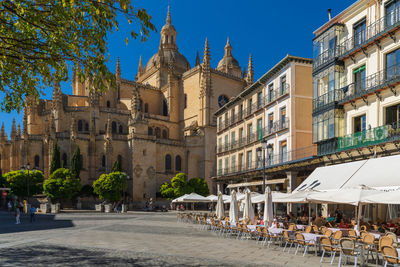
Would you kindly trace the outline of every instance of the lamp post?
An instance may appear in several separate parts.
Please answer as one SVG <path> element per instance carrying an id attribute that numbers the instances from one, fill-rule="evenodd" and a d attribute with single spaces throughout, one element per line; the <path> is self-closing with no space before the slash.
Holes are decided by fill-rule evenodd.
<path id="1" fill-rule="evenodd" d="M 30 163 L 26 163 L 28 164 L 26 166 L 22 166 L 21 168 L 22 172 L 26 173 L 25 172 L 26 169 L 27 175 L 27 202 L 29 205 L 30 190 L 30 186 L 29 182 L 30 178 L 30 172 L 29 174 L 30 168 Z M 36 168 L 34 167 L 32 171 L 33 171 L 34 174 L 36 172 Z"/>

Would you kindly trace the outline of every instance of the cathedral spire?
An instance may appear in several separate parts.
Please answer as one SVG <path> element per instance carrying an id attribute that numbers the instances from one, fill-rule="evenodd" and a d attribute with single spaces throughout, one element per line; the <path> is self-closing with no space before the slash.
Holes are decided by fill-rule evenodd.
<path id="1" fill-rule="evenodd" d="M 210 67 L 210 51 L 208 43 L 208 38 L 206 38 L 204 51 L 203 58 L 203 65 L 207 65 L 206 66 Z"/>
<path id="2" fill-rule="evenodd" d="M 23 131 L 22 133 L 24 137 L 28 134 L 27 125 L 27 111 L 25 106 L 23 116 L 23 127 L 22 131 Z"/>
<path id="3" fill-rule="evenodd" d="M 197 50 L 196 58 L 195 65 L 196 66 L 200 65 L 200 62 L 199 51 Z"/>
<path id="4" fill-rule="evenodd" d="M 15 139 L 16 135 L 17 135 L 16 128 L 15 118 L 13 118 L 12 126 L 11 131 L 11 138 L 14 139 Z"/>
<path id="5" fill-rule="evenodd" d="M 231 57 L 232 55 L 232 47 L 229 40 L 229 37 L 227 37 L 227 42 L 225 46 L 225 53 L 224 57 Z"/>
<path id="6" fill-rule="evenodd" d="M 166 24 L 162 27 L 161 32 L 161 42 L 163 49 L 168 50 L 172 50 L 177 51 L 178 49 L 176 43 L 176 39 L 177 33 L 175 27 L 172 25 L 170 8 L 168 5 L 168 10 L 166 20 Z"/>
<path id="7" fill-rule="evenodd" d="M 117 59 L 116 68 L 115 75 L 117 79 L 120 79 L 121 78 L 121 74 L 120 61 L 118 56 Z"/>
<path id="8" fill-rule="evenodd" d="M 17 133 L 17 137 L 19 137 L 20 139 L 21 135 L 21 127 L 19 122 L 18 124 Z"/>
<path id="9" fill-rule="evenodd" d="M 170 11 L 170 7 L 168 4 L 168 10 L 167 14 L 166 23 L 167 25 L 171 25 L 171 16 Z"/>
<path id="10" fill-rule="evenodd" d="M 249 56 L 248 68 L 247 71 L 246 81 L 248 84 L 252 84 L 254 81 L 254 72 L 252 58 L 251 53 Z"/>
<path id="11" fill-rule="evenodd" d="M 138 68 L 138 76 L 141 76 L 142 75 L 144 71 L 142 59 L 142 56 L 140 56 Z"/>
<path id="12" fill-rule="evenodd" d="M 3 121 L 1 128 L 0 136 L 2 140 L 5 139 L 5 134 L 4 123 Z"/>

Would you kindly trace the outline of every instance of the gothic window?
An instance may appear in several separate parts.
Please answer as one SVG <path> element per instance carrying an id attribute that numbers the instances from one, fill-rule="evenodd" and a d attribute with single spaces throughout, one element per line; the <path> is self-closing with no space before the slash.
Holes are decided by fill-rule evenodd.
<path id="1" fill-rule="evenodd" d="M 106 102 L 107 108 L 110 108 L 110 101 L 108 101 Z"/>
<path id="2" fill-rule="evenodd" d="M 157 138 L 160 138 L 161 136 L 161 132 L 160 128 L 157 127 L 155 130 L 155 134 Z"/>
<path id="3" fill-rule="evenodd" d="M 148 110 L 149 108 L 148 103 L 145 103 L 144 109 L 146 110 L 143 112 L 148 113 L 149 111 Z"/>
<path id="4" fill-rule="evenodd" d="M 165 157 L 165 170 L 167 171 L 172 169 L 171 155 L 167 154 Z"/>
<path id="5" fill-rule="evenodd" d="M 148 127 L 148 135 L 151 136 L 153 135 L 153 129 L 150 127 Z"/>
<path id="6" fill-rule="evenodd" d="M 85 131 L 88 132 L 89 131 L 89 127 L 88 123 L 85 123 Z"/>
<path id="7" fill-rule="evenodd" d="M 119 125 L 119 134 L 122 134 L 123 132 L 123 126 L 121 125 Z"/>
<path id="8" fill-rule="evenodd" d="M 65 153 L 64 152 L 62 156 L 62 160 L 63 166 L 61 167 L 66 168 L 67 168 L 67 154 Z"/>
<path id="9" fill-rule="evenodd" d="M 102 157 L 102 167 L 105 168 L 106 164 L 106 158 L 104 154 Z"/>
<path id="10" fill-rule="evenodd" d="M 184 107 L 186 110 L 187 106 L 187 94 L 184 94 Z"/>
<path id="11" fill-rule="evenodd" d="M 119 166 L 121 167 L 122 170 L 122 156 L 120 155 L 117 156 L 117 161 L 119 162 Z"/>
<path id="12" fill-rule="evenodd" d="M 138 111 L 142 111 L 143 102 L 140 98 L 139 102 Z"/>
<path id="13" fill-rule="evenodd" d="M 163 116 L 168 116 L 168 106 L 167 101 L 165 98 L 163 101 Z"/>
<path id="14" fill-rule="evenodd" d="M 163 130 L 162 133 L 162 137 L 163 139 L 167 139 L 168 138 L 168 134 L 167 130 Z"/>
<path id="15" fill-rule="evenodd" d="M 181 171 L 182 169 L 181 170 L 181 165 L 182 161 L 180 156 L 178 155 L 177 154 L 175 161 L 175 167 L 176 171 Z"/>
<path id="16" fill-rule="evenodd" d="M 39 168 L 40 166 L 40 157 L 37 155 L 35 155 L 34 160 L 35 168 Z"/>
<path id="17" fill-rule="evenodd" d="M 78 131 L 82 131 L 83 129 L 83 122 L 84 121 L 80 120 L 78 122 Z"/>
<path id="18" fill-rule="evenodd" d="M 117 133 L 117 124 L 114 120 L 112 123 L 112 131 L 113 135 L 115 133 Z"/>

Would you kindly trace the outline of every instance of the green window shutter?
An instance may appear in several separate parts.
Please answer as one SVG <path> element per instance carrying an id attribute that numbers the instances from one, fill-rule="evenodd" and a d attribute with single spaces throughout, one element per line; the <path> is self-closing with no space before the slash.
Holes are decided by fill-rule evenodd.
<path id="1" fill-rule="evenodd" d="M 367 67 L 364 65 L 358 68 L 353 71 L 353 74 L 355 74 L 365 69 Z"/>

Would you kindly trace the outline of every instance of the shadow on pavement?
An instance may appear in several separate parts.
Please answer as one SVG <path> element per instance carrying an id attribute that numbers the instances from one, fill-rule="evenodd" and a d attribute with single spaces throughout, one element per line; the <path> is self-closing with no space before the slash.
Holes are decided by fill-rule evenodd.
<path id="1" fill-rule="evenodd" d="M 74 225 L 71 220 L 59 220 L 55 219 L 55 215 L 51 214 L 35 214 L 35 221 L 31 223 L 29 215 L 21 214 L 20 220 L 21 222 L 19 225 L 15 224 L 15 218 L 14 213 L 12 213 L 1 211 L 0 214 L 0 234 L 13 233 L 29 231 L 45 230 L 61 228 L 73 227 Z"/>

